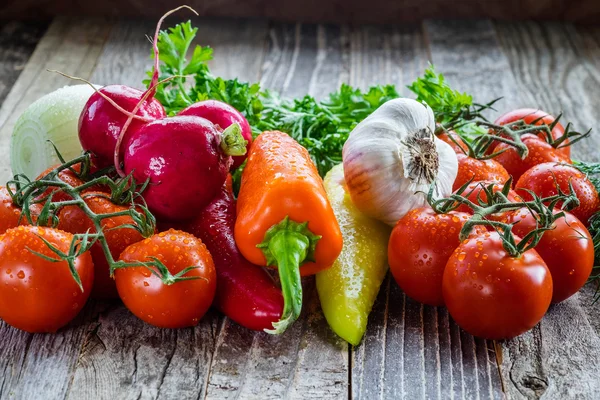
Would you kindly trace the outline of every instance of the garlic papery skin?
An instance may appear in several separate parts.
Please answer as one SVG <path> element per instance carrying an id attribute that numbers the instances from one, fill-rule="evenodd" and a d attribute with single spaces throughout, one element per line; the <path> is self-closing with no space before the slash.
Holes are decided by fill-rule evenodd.
<path id="1" fill-rule="evenodd" d="M 385 103 L 354 128 L 343 148 L 343 163 L 347 186 L 352 200 L 359 210 L 368 215 L 392 226 L 410 210 L 427 205 L 427 194 L 434 183 L 433 198 L 446 197 L 452 193 L 452 187 L 458 171 L 457 157 L 451 146 L 434 136 L 435 122 L 433 112 L 429 106 L 411 99 L 399 98 Z"/>

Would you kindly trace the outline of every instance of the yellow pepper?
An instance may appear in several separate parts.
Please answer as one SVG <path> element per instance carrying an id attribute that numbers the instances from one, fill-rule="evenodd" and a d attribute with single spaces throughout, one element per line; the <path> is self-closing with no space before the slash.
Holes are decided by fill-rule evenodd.
<path id="1" fill-rule="evenodd" d="M 344 243 L 341 253 L 331 268 L 318 273 L 316 277 L 317 289 L 324 314 L 332 330 L 346 341 L 354 345 L 359 344 L 366 330 L 368 317 L 388 268 L 387 259 L 387 249 L 391 228 L 385 224 L 362 214 L 354 205 L 346 189 L 342 165 L 337 165 L 326 176 L 324 180 L 325 189 L 341 229 Z"/>

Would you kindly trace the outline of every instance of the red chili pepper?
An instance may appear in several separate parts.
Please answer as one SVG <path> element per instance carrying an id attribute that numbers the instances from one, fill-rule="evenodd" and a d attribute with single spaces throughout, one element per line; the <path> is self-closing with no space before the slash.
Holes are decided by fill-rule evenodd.
<path id="1" fill-rule="evenodd" d="M 280 320 L 283 309 L 283 297 L 281 291 L 267 271 L 260 267 L 251 263 L 242 256 L 235 243 L 234 236 L 234 228 L 236 217 L 236 204 L 232 191 L 230 177 L 212 202 L 194 219 L 189 222 L 181 224 L 178 228 L 190 233 L 203 241 L 211 254 L 216 267 L 217 275 L 217 290 L 214 305 L 229 318 L 241 325 L 252 330 L 272 329 L 273 323 Z"/>

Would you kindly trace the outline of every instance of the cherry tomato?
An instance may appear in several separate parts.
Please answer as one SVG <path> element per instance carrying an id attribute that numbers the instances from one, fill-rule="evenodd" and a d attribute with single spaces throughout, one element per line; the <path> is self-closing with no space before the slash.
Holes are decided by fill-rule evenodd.
<path id="1" fill-rule="evenodd" d="M 475 204 L 479 205 L 481 199 L 484 203 L 488 200 L 486 193 L 483 189 L 492 185 L 492 189 L 493 193 L 500 192 L 502 191 L 504 185 L 496 182 L 488 181 L 474 181 L 469 184 L 462 194 L 462 195 Z M 521 200 L 515 191 L 511 189 L 508 193 L 507 197 L 510 202 L 517 202 Z M 467 204 L 462 204 L 455 210 L 457 211 L 466 213 L 472 215 L 473 211 Z M 499 221 L 504 219 L 504 213 L 500 213 L 498 214 L 492 214 L 487 216 L 486 219 Z"/>
<path id="2" fill-rule="evenodd" d="M 510 256 L 503 247 L 500 235 L 496 232 L 486 232 L 485 234 L 469 238 L 458 247 L 450 257 L 443 276 L 443 296 L 449 313 L 459 326 L 472 335 L 487 339 L 508 339 L 524 333 L 534 327 L 546 313 L 552 298 L 552 278 L 547 266 L 535 250 L 529 250 L 517 258 Z"/>
<path id="3" fill-rule="evenodd" d="M 52 262 L 32 253 L 31 250 L 56 259 L 57 255 L 49 249 L 40 237 L 44 238 L 61 251 L 67 253 L 73 237 L 71 234 L 50 228 L 27 226 L 22 226 L 8 230 L 0 237 L 0 318 L 14 327 L 30 332 L 54 332 L 68 323 L 79 313 L 89 296 L 93 283 L 93 262 L 88 251 L 75 259 L 75 268 L 80 277 L 83 289 L 80 289 L 70 271 L 67 261 Z"/>
<path id="4" fill-rule="evenodd" d="M 448 131 L 437 134 L 438 139 L 443 141 L 450 145 L 453 150 L 458 154 L 468 154 L 468 148 L 461 137 L 453 131 Z"/>
<path id="5" fill-rule="evenodd" d="M 502 184 L 506 182 L 510 177 L 508 173 L 500 163 L 492 159 L 484 160 L 475 159 L 463 154 L 457 154 L 458 166 L 458 173 L 453 185 L 454 192 L 470 180 L 477 181 L 494 181 Z"/>
<path id="6" fill-rule="evenodd" d="M 124 303 L 132 313 L 149 324 L 166 328 L 179 328 L 197 325 L 212 303 L 216 288 L 216 273 L 212 258 L 205 245 L 191 234 L 171 229 L 129 246 L 122 254 L 120 259 L 129 262 L 139 261 L 143 262 L 150 261 L 149 257 L 156 257 L 164 264 L 173 276 L 191 265 L 198 267 L 186 273 L 186 277 L 196 277 L 200 279 L 179 281 L 169 285 L 163 283 L 161 279 L 144 267 L 129 267 L 115 270 L 115 277 L 119 294 Z"/>
<path id="7" fill-rule="evenodd" d="M 66 169 L 59 172 L 58 177 L 60 180 L 74 187 L 80 186 L 84 183 L 78 176 L 68 169 Z M 42 195 L 38 196 L 38 198 L 42 198 L 47 196 L 51 193 L 53 193 L 52 200 L 55 201 L 63 201 L 70 200 L 72 196 L 70 196 L 57 187 L 48 187 Z M 59 165 L 55 165 L 50 167 L 39 175 L 35 180 L 40 180 L 48 174 Z"/>
<path id="8" fill-rule="evenodd" d="M 533 134 L 524 134 L 521 139 L 529 151 L 528 155 L 523 160 L 512 145 L 504 143 L 500 143 L 495 147 L 494 152 L 505 151 L 493 158 L 502 165 L 513 178 L 513 182 L 517 182 L 521 175 L 534 166 L 546 162 L 559 162 L 571 164 L 570 158 L 558 149 L 556 149 L 544 140 Z"/>
<path id="9" fill-rule="evenodd" d="M 388 258 L 391 271 L 397 283 L 408 296 L 422 303 L 436 306 L 440 306 L 444 304 L 442 293 L 442 277 L 449 257 L 460 243 L 459 238 L 459 233 L 465 222 L 470 216 L 465 213 L 451 211 L 446 214 L 438 214 L 429 207 L 412 210 L 399 220 L 392 232 L 388 247 Z M 475 232 L 480 234 L 485 231 L 484 227 L 477 226 Z"/>
<path id="10" fill-rule="evenodd" d="M 107 244 L 114 259 L 118 259 L 123 250 L 132 244 L 140 241 L 144 238 L 139 232 L 131 228 L 112 229 L 122 225 L 135 224 L 130 216 L 119 216 L 103 219 L 101 223 Z M 109 266 L 100 243 L 95 243 L 90 250 L 95 267 L 95 278 L 92 294 L 93 298 L 105 299 L 118 298 L 115 281 L 110 276 Z M 58 228 L 71 233 L 84 233 L 88 231 L 92 233 L 96 232 L 93 222 L 79 206 L 67 206 L 60 211 Z M 99 191 L 85 194 L 84 199 L 89 208 L 96 214 L 106 214 L 126 211 L 128 207 L 116 205 L 106 198 L 106 194 Z"/>
<path id="11" fill-rule="evenodd" d="M 557 303 L 563 301 L 573 295 L 585 284 L 591 273 L 594 263 L 594 246 L 592 238 L 585 226 L 572 214 L 565 212 L 565 217 L 560 218 L 555 221 L 551 230 L 544 232 L 542 237 L 535 249 L 545 262 L 549 269 L 553 280 L 553 293 L 552 302 Z M 515 224 L 512 230 L 516 234 L 523 237 L 537 227 L 534 216 L 527 208 L 508 213 L 506 222 Z"/>
<path id="12" fill-rule="evenodd" d="M 600 202 L 597 191 L 592 183 L 586 176 L 586 175 L 571 165 L 550 162 L 548 163 L 538 164 L 525 172 L 518 181 L 515 187 L 516 192 L 527 201 L 532 199 L 531 194 L 524 189 L 532 191 L 540 197 L 549 197 L 557 194 L 557 184 L 564 193 L 570 193 L 569 181 L 572 185 L 575 193 L 581 204 L 570 212 L 587 226 L 589 218 L 600 208 Z"/>
<path id="13" fill-rule="evenodd" d="M 4 233 L 7 230 L 18 226 L 21 218 L 21 209 L 13 204 L 12 199 L 8 191 L 5 187 L 0 186 L 0 234 Z M 25 219 L 23 217 L 22 223 Z"/>
<path id="14" fill-rule="evenodd" d="M 551 115 L 539 109 L 524 108 L 522 109 L 518 109 L 504 114 L 495 120 L 495 124 L 500 125 L 506 125 L 521 120 L 528 124 L 532 124 L 534 121 L 539 120 L 535 125 L 552 124 L 556 119 Z M 551 133 L 554 140 L 563 136 L 564 132 L 564 127 L 558 122 Z M 557 150 L 562 153 L 567 157 L 570 158 L 570 146 L 565 146 Z M 545 140 L 546 135 L 542 131 L 536 135 Z M 568 139 L 562 144 L 565 145 L 569 143 Z M 491 146 L 492 149 L 498 144 L 496 143 Z"/>
<path id="15" fill-rule="evenodd" d="M 74 187 L 80 186 L 85 183 L 72 171 L 79 173 L 81 170 L 81 164 L 77 164 L 72 167 L 73 171 L 66 169 L 59 172 L 58 176 L 60 180 Z M 39 199 L 45 197 L 51 193 L 53 193 L 52 201 L 64 201 L 69 200 L 72 198 L 57 187 L 48 187 L 42 195 L 38 196 Z M 82 193 L 101 192 L 110 193 L 109 189 L 101 185 L 95 185 L 82 191 Z M 40 180 L 59 166 L 60 165 L 55 165 L 48 168 L 37 177 L 36 180 Z"/>

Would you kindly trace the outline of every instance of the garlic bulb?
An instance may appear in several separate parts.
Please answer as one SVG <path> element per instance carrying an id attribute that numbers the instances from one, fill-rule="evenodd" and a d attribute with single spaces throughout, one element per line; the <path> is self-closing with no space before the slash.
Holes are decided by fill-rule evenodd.
<path id="1" fill-rule="evenodd" d="M 354 204 L 364 213 L 388 224 L 393 225 L 410 210 L 427 205 L 426 195 L 434 182 L 434 197 L 438 198 L 448 196 L 452 191 L 452 186 L 457 174 L 458 167 L 456 154 L 448 144 L 434 136 L 435 122 L 433 112 L 429 106 L 410 99 L 400 98 L 386 102 L 353 129 L 343 149 L 343 163 L 347 186 Z"/>

